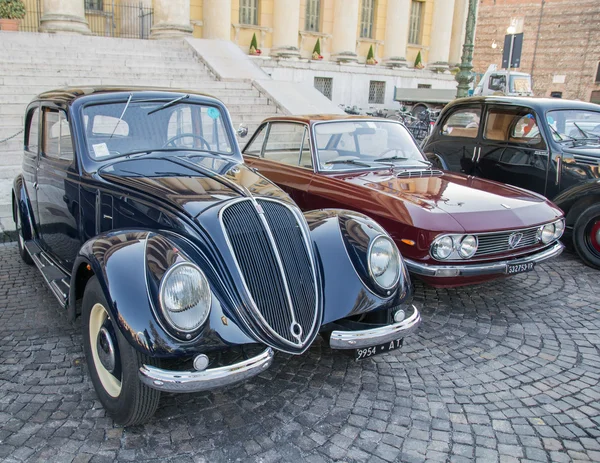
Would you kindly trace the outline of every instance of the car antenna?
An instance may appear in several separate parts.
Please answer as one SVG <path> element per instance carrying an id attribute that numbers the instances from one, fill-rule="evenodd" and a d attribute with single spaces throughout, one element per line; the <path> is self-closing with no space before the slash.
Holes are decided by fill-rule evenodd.
<path id="1" fill-rule="evenodd" d="M 113 136 L 125 113 L 131 101 L 133 94 L 131 93 L 130 92 L 129 97 L 121 115 L 112 132 L 110 137 L 108 138 L 112 139 Z"/>

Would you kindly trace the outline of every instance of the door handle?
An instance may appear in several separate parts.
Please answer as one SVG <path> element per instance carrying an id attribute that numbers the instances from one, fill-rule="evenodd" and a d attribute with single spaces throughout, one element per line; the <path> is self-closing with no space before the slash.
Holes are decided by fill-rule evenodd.
<path id="1" fill-rule="evenodd" d="M 479 163 L 481 156 L 481 148 L 482 150 L 481 145 L 478 150 L 478 152 L 477 161 L 475 162 Z"/>
<path id="2" fill-rule="evenodd" d="M 39 188 L 38 182 L 34 182 L 33 184 L 33 188 L 36 190 L 40 189 Z"/>
<path id="3" fill-rule="evenodd" d="M 560 181 L 562 166 L 562 159 L 560 155 L 557 157 L 556 164 L 556 173 L 555 184 L 558 185 L 559 185 Z"/>
<path id="4" fill-rule="evenodd" d="M 475 161 L 477 154 L 477 146 L 475 146 L 473 150 L 472 161 L 472 162 L 476 162 Z"/>

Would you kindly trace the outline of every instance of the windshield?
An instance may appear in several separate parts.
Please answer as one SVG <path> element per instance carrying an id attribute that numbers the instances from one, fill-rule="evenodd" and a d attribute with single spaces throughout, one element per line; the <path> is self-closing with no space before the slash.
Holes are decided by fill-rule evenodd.
<path id="1" fill-rule="evenodd" d="M 600 136 L 600 111 L 580 110 L 555 110 L 547 112 L 546 118 L 551 130 L 553 137 L 555 141 L 598 139 Z"/>
<path id="2" fill-rule="evenodd" d="M 88 151 L 93 159 L 100 161 L 133 153 L 158 150 L 199 150 L 222 154 L 232 154 L 232 144 L 226 130 L 225 123 L 221 110 L 214 106 L 192 103 L 187 96 L 171 100 L 137 101 L 130 95 L 128 99 L 118 103 L 95 104 L 87 106 L 83 109 L 85 135 Z"/>
<path id="3" fill-rule="evenodd" d="M 353 170 L 366 167 L 379 167 L 383 164 L 403 166 L 418 166 L 422 167 L 429 164 L 424 158 L 416 144 L 405 127 L 398 122 L 372 121 L 339 121 L 319 124 L 315 125 L 316 142 L 318 163 L 321 170 Z"/>

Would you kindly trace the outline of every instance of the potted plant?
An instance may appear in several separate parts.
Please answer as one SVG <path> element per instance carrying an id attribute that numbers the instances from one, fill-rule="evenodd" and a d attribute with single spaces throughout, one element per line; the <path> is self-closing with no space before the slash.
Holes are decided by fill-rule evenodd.
<path id="1" fill-rule="evenodd" d="M 375 59 L 374 54 L 373 46 L 371 45 L 368 52 L 366 62 L 367 65 L 374 65 L 378 64 L 378 61 Z"/>
<path id="2" fill-rule="evenodd" d="M 423 63 L 422 62 L 421 52 L 419 51 L 415 60 L 414 67 L 417 69 L 423 69 L 424 67 Z"/>
<path id="3" fill-rule="evenodd" d="M 249 52 L 250 55 L 260 55 L 263 53 L 262 52 L 258 47 L 256 35 L 254 32 L 251 42 Z"/>
<path id="4" fill-rule="evenodd" d="M 323 56 L 321 54 L 320 42 L 320 38 L 318 38 L 315 44 L 312 54 L 312 59 L 315 60 L 322 60 L 323 58 Z"/>
<path id="5" fill-rule="evenodd" d="M 0 30 L 5 31 L 18 31 L 19 21 L 24 18 L 26 11 L 25 6 L 22 0 L 0 0 Z"/>

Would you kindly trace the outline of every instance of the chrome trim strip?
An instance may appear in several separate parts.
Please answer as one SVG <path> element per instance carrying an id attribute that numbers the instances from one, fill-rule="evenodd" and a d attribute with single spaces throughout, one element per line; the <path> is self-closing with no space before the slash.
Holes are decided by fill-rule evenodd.
<path id="1" fill-rule="evenodd" d="M 195 392 L 224 387 L 250 378 L 267 369 L 272 363 L 274 356 L 274 351 L 269 347 L 259 355 L 232 365 L 199 371 L 177 371 L 167 370 L 144 364 L 139 369 L 139 379 L 149 387 L 161 391 L 178 393 Z"/>
<path id="2" fill-rule="evenodd" d="M 560 255 L 564 249 L 564 245 L 558 241 L 553 245 L 538 253 L 519 259 L 488 263 L 486 264 L 464 265 L 429 265 L 407 259 L 405 259 L 406 264 L 410 272 L 414 274 L 442 278 L 464 276 L 474 276 L 496 274 L 506 274 L 508 264 L 524 264 L 532 262 L 540 262 Z M 459 272 L 455 275 L 443 275 L 449 271 L 454 271 Z"/>
<path id="3" fill-rule="evenodd" d="M 400 322 L 380 327 L 365 330 L 355 331 L 332 331 L 330 339 L 330 347 L 333 349 L 352 349 L 368 347 L 393 341 L 407 336 L 411 334 L 417 329 L 421 322 L 421 317 L 419 312 L 413 304 L 413 314 Z"/>

